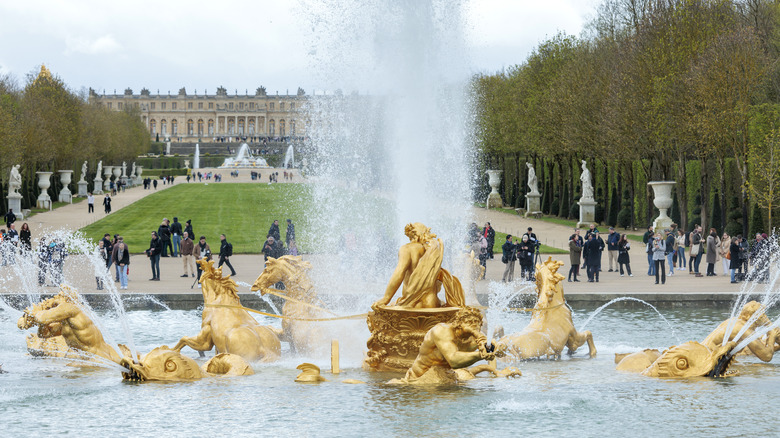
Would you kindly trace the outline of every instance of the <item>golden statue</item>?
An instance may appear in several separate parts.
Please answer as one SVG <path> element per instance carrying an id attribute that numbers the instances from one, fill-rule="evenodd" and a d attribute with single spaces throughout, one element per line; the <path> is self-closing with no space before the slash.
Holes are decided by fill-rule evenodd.
<path id="1" fill-rule="evenodd" d="M 300 256 L 291 256 L 287 255 L 277 259 L 269 257 L 264 270 L 251 287 L 251 291 L 260 291 L 262 295 L 268 293 L 272 285 L 281 282 L 285 285 L 284 295 L 289 298 L 285 302 L 282 308 L 282 314 L 287 317 L 306 319 L 326 317 L 321 309 L 325 306 L 318 298 L 308 275 L 312 265 L 308 262 L 304 262 Z M 309 354 L 330 345 L 317 322 L 283 319 L 280 339 L 290 343 L 291 349 L 303 354 Z"/>
<path id="2" fill-rule="evenodd" d="M 367 322 L 371 335 L 367 343 L 368 351 L 364 366 L 367 370 L 405 372 L 412 365 L 427 332 L 438 324 L 450 322 L 460 308 L 465 307 L 465 295 L 459 280 L 441 267 L 443 255 L 443 244 L 430 229 L 420 223 L 407 224 L 404 232 L 411 241 L 400 248 L 398 263 L 387 286 L 383 297 L 372 305 L 372 311 L 368 313 Z M 402 293 L 393 307 L 388 305 L 399 288 L 403 284 Z M 437 294 L 443 286 L 445 293 L 444 306 Z"/>
<path id="3" fill-rule="evenodd" d="M 304 363 L 297 366 L 296 369 L 301 370 L 301 373 L 296 377 L 295 382 L 306 383 L 318 383 L 328 380 L 321 376 L 319 367 L 313 364 L 309 363 Z"/>
<path id="4" fill-rule="evenodd" d="M 280 357 L 281 346 L 275 330 L 270 327 L 261 325 L 245 310 L 241 306 L 236 284 L 229 276 L 223 278 L 221 268 L 214 268 L 214 262 L 205 259 L 198 261 L 203 272 L 200 279 L 205 306 L 202 315 L 202 327 L 200 333 L 192 337 L 183 337 L 172 349 L 179 352 L 184 346 L 200 351 L 208 351 L 215 347 L 218 353 L 229 353 L 236 354 L 249 361 L 275 361 Z M 223 304 L 227 307 L 217 307 Z"/>
<path id="5" fill-rule="evenodd" d="M 494 350 L 488 351 L 486 336 L 479 331 L 482 324 L 482 314 L 475 308 L 466 307 L 459 310 L 454 317 L 451 322 L 437 324 L 426 333 L 416 358 L 403 379 L 393 379 L 388 383 L 434 384 L 458 382 L 458 376 L 454 370 L 465 369 L 479 360 L 494 361 L 497 356 L 502 356 L 507 346 L 500 344 Z M 471 378 L 478 372 L 491 371 L 490 366 L 467 371 L 464 376 Z"/>
<path id="6" fill-rule="evenodd" d="M 37 337 L 28 338 L 28 347 L 33 346 L 47 355 L 64 357 L 68 352 L 62 352 L 62 341 L 51 341 L 47 343 L 39 340 L 44 340 L 61 336 L 67 346 L 72 349 L 82 351 L 118 363 L 121 359 L 120 354 L 112 347 L 105 342 L 101 332 L 79 306 L 76 291 L 62 285 L 59 293 L 53 297 L 25 309 L 24 314 L 19 318 L 17 325 L 19 329 L 25 330 L 34 326 L 38 327 Z"/>
<path id="7" fill-rule="evenodd" d="M 573 353 L 581 346 L 588 343 L 590 357 L 595 357 L 597 353 L 591 331 L 578 332 L 574 326 L 570 310 L 566 305 L 561 281 L 566 278 L 557 272 L 564 262 L 554 261 L 550 256 L 546 262 L 536 265 L 536 283 L 537 301 L 533 309 L 530 323 L 520 332 L 503 337 L 500 341 L 508 346 L 507 353 L 521 360 L 545 356 L 555 358 L 559 358 L 564 347 L 568 347 L 569 354 Z"/>
<path id="8" fill-rule="evenodd" d="M 123 379 L 133 381 L 187 381 L 196 380 L 210 376 L 243 376 L 255 374 L 250 365 L 240 356 L 233 354 L 222 353 L 215 356 L 199 367 L 194 360 L 181 354 L 179 351 L 173 350 L 166 346 L 162 346 L 154 349 L 136 361 L 125 355 L 119 364 L 128 369 L 122 373 Z"/>
<path id="9" fill-rule="evenodd" d="M 728 374 L 727 369 L 740 351 L 732 351 L 738 343 L 752 335 L 758 326 L 771 324 L 770 320 L 762 312 L 737 340 L 736 335 L 742 330 L 754 314 L 762 309 L 762 305 L 754 300 L 744 305 L 738 316 L 723 322 L 700 343 L 693 341 L 678 346 L 674 346 L 662 353 L 657 350 L 647 350 L 625 355 L 615 355 L 616 370 L 632 372 L 641 372 L 644 376 L 657 377 L 692 377 L 699 376 L 720 377 Z M 776 343 L 780 335 L 779 329 L 771 329 L 764 338 L 753 340 L 745 349 L 763 361 L 768 362 L 773 358 Z M 724 345 L 725 332 L 731 323 L 732 330 L 728 340 Z"/>
<path id="10" fill-rule="evenodd" d="M 398 298 L 395 305 L 406 308 L 422 308 L 461 307 L 465 306 L 465 296 L 459 280 L 441 267 L 443 255 L 443 244 L 429 228 L 420 223 L 407 224 L 404 232 L 411 241 L 400 248 L 398 264 L 390 279 L 384 295 L 374 306 L 387 306 L 403 282 L 402 296 Z M 446 303 L 443 307 L 437 294 L 444 285 Z"/>

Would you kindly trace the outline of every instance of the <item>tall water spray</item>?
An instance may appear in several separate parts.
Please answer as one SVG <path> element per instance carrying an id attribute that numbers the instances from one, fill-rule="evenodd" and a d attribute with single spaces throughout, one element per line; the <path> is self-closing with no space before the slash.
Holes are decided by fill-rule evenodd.
<path id="1" fill-rule="evenodd" d="M 200 168 L 199 158 L 200 158 L 199 148 L 199 144 L 196 143 L 195 149 L 192 170 L 196 170 Z"/>
<path id="2" fill-rule="evenodd" d="M 382 0 L 371 2 L 355 0 L 338 0 L 330 2 L 304 1 L 302 10 L 310 19 L 312 69 L 322 83 L 328 84 L 330 91 L 313 97 L 306 109 L 310 124 L 307 130 L 315 156 L 311 159 L 314 203 L 309 211 L 307 224 L 320 251 L 332 252 L 347 247 L 357 247 L 351 252 L 353 269 L 359 268 L 361 260 L 381 259 L 394 265 L 396 248 L 407 240 L 403 235 L 404 224 L 422 221 L 446 242 L 445 265 L 450 264 L 453 255 L 461 246 L 469 218 L 468 211 L 472 175 L 468 84 L 469 74 L 465 57 L 463 5 L 449 1 L 429 0 Z"/>
<path id="3" fill-rule="evenodd" d="M 284 168 L 293 167 L 294 169 L 295 165 L 294 151 L 294 147 L 292 144 L 288 147 L 287 151 L 285 155 L 284 164 Z"/>

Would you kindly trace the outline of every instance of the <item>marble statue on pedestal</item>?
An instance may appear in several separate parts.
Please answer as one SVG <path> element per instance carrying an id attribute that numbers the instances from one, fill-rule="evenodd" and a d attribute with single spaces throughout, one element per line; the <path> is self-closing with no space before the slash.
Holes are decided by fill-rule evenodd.
<path id="1" fill-rule="evenodd" d="M 9 183 L 9 197 L 21 197 L 18 191 L 21 189 L 22 183 L 21 176 L 19 170 L 20 165 L 14 165 L 11 170 L 10 174 Z"/>
<path id="2" fill-rule="evenodd" d="M 593 188 L 591 180 L 591 174 L 587 167 L 587 164 L 585 160 L 582 160 L 582 173 L 580 177 L 582 184 L 582 193 L 581 200 L 594 200 L 594 195 Z"/>

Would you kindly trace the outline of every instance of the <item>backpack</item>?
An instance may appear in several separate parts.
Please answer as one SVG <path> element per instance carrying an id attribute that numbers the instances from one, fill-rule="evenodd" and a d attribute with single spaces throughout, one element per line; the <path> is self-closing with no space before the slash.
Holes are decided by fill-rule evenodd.
<path id="1" fill-rule="evenodd" d="M 232 256 L 233 252 L 233 247 L 231 243 L 227 243 L 225 248 L 226 256 L 228 257 Z"/>

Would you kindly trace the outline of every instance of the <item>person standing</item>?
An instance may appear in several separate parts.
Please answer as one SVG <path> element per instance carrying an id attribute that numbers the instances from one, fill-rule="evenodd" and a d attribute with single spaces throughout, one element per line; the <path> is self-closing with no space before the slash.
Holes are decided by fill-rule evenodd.
<path id="1" fill-rule="evenodd" d="M 683 229 L 678 229 L 676 238 L 676 242 L 678 263 L 678 270 L 686 270 L 685 246 L 686 238 L 686 234 Z"/>
<path id="2" fill-rule="evenodd" d="M 617 260 L 619 253 L 619 247 L 618 245 L 621 237 L 619 233 L 615 232 L 614 227 L 609 227 L 609 232 L 607 240 L 608 259 L 609 267 L 608 272 L 613 272 L 613 261 L 615 262 L 615 266 L 614 271 L 617 271 L 619 262 Z"/>
<path id="3" fill-rule="evenodd" d="M 88 207 L 88 213 L 94 213 L 94 197 L 92 193 L 90 192 L 87 197 Z"/>
<path id="4" fill-rule="evenodd" d="M 160 256 L 163 250 L 162 240 L 159 237 L 157 232 L 151 231 L 151 238 L 149 248 L 145 251 L 150 260 L 153 277 L 149 281 L 160 281 Z"/>
<path id="5" fill-rule="evenodd" d="M 184 229 L 185 233 L 186 231 L 190 237 L 193 241 L 194 243 L 194 238 L 195 236 L 191 222 L 191 219 L 189 219 L 184 223 L 186 224 Z"/>
<path id="6" fill-rule="evenodd" d="M 630 243 L 627 239 L 626 234 L 622 234 L 618 243 L 618 262 L 620 269 L 620 277 L 624 276 L 624 272 L 623 268 L 625 264 L 626 271 L 629 277 L 633 277 L 630 266 L 630 258 L 629 253 L 630 247 Z"/>
<path id="7" fill-rule="evenodd" d="M 181 277 L 195 276 L 195 262 L 193 254 L 194 248 L 194 242 L 189 237 L 189 233 L 185 231 L 183 234 L 183 237 L 180 244 L 180 253 L 183 259 L 183 264 L 184 272 Z"/>
<path id="8" fill-rule="evenodd" d="M 28 223 L 23 223 L 19 233 L 19 237 L 21 245 L 21 249 L 28 251 L 31 251 L 31 234 Z"/>
<path id="9" fill-rule="evenodd" d="M 172 241 L 172 253 L 174 257 L 179 257 L 181 251 L 180 246 L 181 238 L 183 233 L 181 223 L 179 222 L 177 217 L 173 217 L 173 224 L 170 225 L 170 231 L 172 235 L 171 239 Z"/>
<path id="10" fill-rule="evenodd" d="M 578 230 L 576 230 L 577 232 L 570 237 L 569 244 L 569 251 L 571 267 L 568 276 L 568 281 L 580 282 L 577 278 L 581 256 L 582 250 L 581 239 L 579 235 Z M 574 278 L 572 281 L 572 274 Z"/>
<path id="11" fill-rule="evenodd" d="M 733 284 L 737 283 L 736 278 L 736 271 L 742 268 L 742 262 L 740 256 L 741 251 L 739 243 L 740 243 L 740 238 L 733 238 L 730 242 L 729 250 L 731 259 L 729 265 L 731 277 L 731 283 Z"/>
<path id="12" fill-rule="evenodd" d="M 127 290 L 128 274 L 130 259 L 129 249 L 124 242 L 122 237 L 119 235 L 117 243 L 112 254 L 113 262 L 119 267 L 120 289 Z M 159 278 L 159 264 L 158 266 L 158 280 Z"/>
<path id="13" fill-rule="evenodd" d="M 110 264 L 109 260 L 111 256 L 107 251 L 104 245 L 104 241 L 101 239 L 98 243 L 98 253 L 99 257 L 103 260 L 106 267 L 107 268 Z M 96 276 L 97 290 L 103 290 L 104 286 L 103 281 L 101 276 Z"/>
<path id="14" fill-rule="evenodd" d="M 502 278 L 502 282 L 513 282 L 514 268 L 514 264 L 517 259 L 516 254 L 516 244 L 511 241 L 512 235 L 507 235 L 505 243 L 502 246 L 502 262 L 506 265 L 504 273 Z"/>
<path id="15" fill-rule="evenodd" d="M 730 270 L 730 248 L 732 240 L 728 233 L 724 232 L 721 241 L 719 254 L 721 258 L 723 269 L 723 275 L 728 275 Z"/>
<path id="16" fill-rule="evenodd" d="M 109 214 L 111 211 L 111 198 L 108 193 L 106 193 L 103 202 L 105 214 Z"/>
<path id="17" fill-rule="evenodd" d="M 206 236 L 200 236 L 199 242 L 195 245 L 194 252 L 198 257 L 198 261 L 196 261 L 196 275 L 199 282 L 202 271 L 199 261 L 204 259 L 208 261 L 212 259 L 212 254 L 209 246 L 206 241 Z M 201 287 L 200 283 L 198 287 Z"/>
<path id="18" fill-rule="evenodd" d="M 643 243 L 645 244 L 646 248 L 648 264 L 648 276 L 654 276 L 654 269 L 653 250 L 652 243 L 654 232 L 652 226 L 649 226 L 647 230 L 643 236 Z"/>
<path id="19" fill-rule="evenodd" d="M 236 273 L 231 263 L 230 262 L 229 257 L 232 256 L 233 249 L 232 244 L 227 242 L 225 234 L 221 234 L 220 237 L 221 243 L 219 255 L 219 260 L 218 267 L 221 267 L 224 263 L 230 268 L 231 272 L 231 276 L 236 276 Z M 273 221 L 277 226 L 278 230 L 278 221 Z"/>
<path id="20" fill-rule="evenodd" d="M 285 239 L 288 250 L 290 250 L 291 253 L 293 248 L 297 248 L 295 241 L 295 229 L 294 225 L 291 221 L 291 219 L 286 219 L 287 227 Z"/>
<path id="21" fill-rule="evenodd" d="M 268 232 L 266 237 L 270 236 L 274 237 L 275 241 L 280 241 L 281 239 L 280 234 L 280 230 L 278 220 L 274 220 Z"/>
<path id="22" fill-rule="evenodd" d="M 597 272 L 601 272 L 601 269 L 603 252 L 606 246 L 604 241 L 601 237 L 599 232 L 597 230 L 594 235 L 594 239 L 597 243 L 598 252 L 596 254 L 597 256 L 596 260 L 597 266 L 596 265 Z M 598 276 L 596 276 L 596 281 L 598 281 Z"/>
<path id="23" fill-rule="evenodd" d="M 173 251 L 171 244 L 171 232 L 169 226 L 169 222 L 167 218 L 164 218 L 161 224 L 158 228 L 157 233 L 161 240 L 162 244 L 162 250 L 161 257 L 168 257 L 168 250 L 169 248 L 172 255 Z"/>
<path id="24" fill-rule="evenodd" d="M 490 222 L 487 222 L 483 231 L 483 234 L 487 242 L 487 253 L 486 257 L 492 259 L 493 259 L 493 247 L 495 243 L 495 230 L 491 226 Z"/>
<path id="25" fill-rule="evenodd" d="M 665 240 L 660 233 L 656 233 L 654 237 L 651 239 L 652 253 L 653 260 L 655 265 L 654 270 L 656 279 L 655 284 L 659 284 L 659 275 L 660 273 L 661 284 L 665 284 L 666 276 L 665 266 L 666 252 L 666 244 Z"/>
<path id="26" fill-rule="evenodd" d="M 718 255 L 720 247 L 720 240 L 718 236 L 715 228 L 711 228 L 708 236 L 706 241 L 707 245 L 706 259 L 707 265 L 707 276 L 716 276 L 715 271 L 715 264 L 717 263 Z"/>
<path id="27" fill-rule="evenodd" d="M 674 275 L 674 264 L 673 260 L 676 253 L 674 247 L 676 243 L 676 240 L 674 236 L 674 231 L 671 229 L 665 229 L 665 241 L 667 262 L 669 266 L 669 274 L 670 276 Z"/>
<path id="28" fill-rule="evenodd" d="M 689 260 L 689 268 L 693 267 L 692 268 L 691 273 L 697 277 L 702 277 L 703 275 L 699 272 L 699 268 L 702 255 L 703 251 L 702 244 L 701 227 L 697 224 L 691 234 L 690 240 L 691 242 L 691 251 L 690 249 L 691 260 Z"/>
<path id="29" fill-rule="evenodd" d="M 16 219 L 16 216 L 12 209 L 9 209 L 5 216 L 4 216 L 7 228 L 10 228 L 10 225 L 14 223 Z"/>
<path id="30" fill-rule="evenodd" d="M 598 270 L 600 255 L 599 242 L 597 239 L 597 233 L 592 233 L 587 235 L 587 240 L 584 246 L 583 251 L 584 262 L 587 270 L 588 282 L 599 282 L 599 274 Z"/>
<path id="31" fill-rule="evenodd" d="M 533 256 L 534 246 L 527 235 L 523 235 L 521 242 L 517 245 L 516 249 L 521 270 L 521 279 L 524 280 L 532 281 L 533 275 Z"/>

